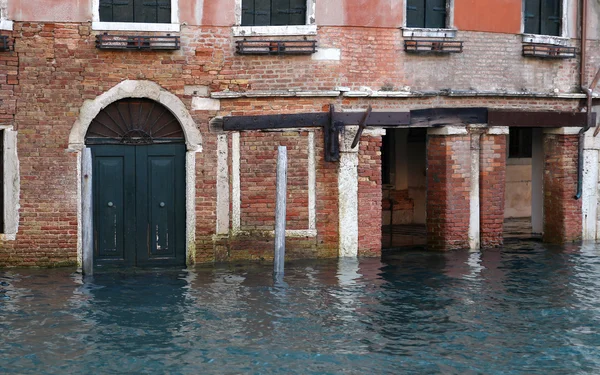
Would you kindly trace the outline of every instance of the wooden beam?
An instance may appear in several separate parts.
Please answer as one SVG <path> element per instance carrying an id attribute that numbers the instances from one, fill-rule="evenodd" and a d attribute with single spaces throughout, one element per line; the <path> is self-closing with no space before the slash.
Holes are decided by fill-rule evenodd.
<path id="1" fill-rule="evenodd" d="M 488 111 L 488 126 L 495 126 L 524 127 L 584 127 L 587 122 L 587 114 L 584 112 L 578 112 L 532 111 L 491 110 Z M 595 117 L 592 122 L 593 127 L 595 123 Z"/>
<path id="2" fill-rule="evenodd" d="M 364 126 L 396 126 L 409 125 L 411 122 L 411 117 L 410 112 L 395 112 L 391 111 L 389 112 L 371 112 Z M 342 122 L 346 125 L 360 125 L 365 115 L 365 111 L 359 112 L 334 112 L 334 121 Z"/>
<path id="3" fill-rule="evenodd" d="M 223 130 L 228 131 L 254 130 L 311 127 L 324 127 L 329 121 L 329 113 L 302 113 L 300 114 L 259 115 L 255 116 L 227 116 L 223 118 Z"/>
<path id="4" fill-rule="evenodd" d="M 254 116 L 227 116 L 223 118 L 223 130 L 228 131 L 255 130 L 291 128 L 312 127 L 323 127 L 330 122 L 330 113 L 301 113 L 299 114 L 260 115 Z M 400 126 L 410 124 L 410 112 L 372 112 L 364 126 Z M 361 112 L 333 112 L 333 122 L 341 122 L 347 125 L 359 125 L 364 116 L 365 112 Z"/>
<path id="5" fill-rule="evenodd" d="M 429 109 L 413 110 L 410 112 L 411 116 L 410 127 L 428 127 L 451 126 L 462 126 L 472 124 L 484 124 L 488 122 L 488 112 L 487 108 L 473 107 L 475 108 L 433 108 Z"/>
<path id="6" fill-rule="evenodd" d="M 487 124 L 491 126 L 532 127 L 583 127 L 586 123 L 586 113 L 580 112 L 523 111 L 505 110 L 489 110 L 485 108 L 473 107 L 475 108 L 437 108 L 414 110 L 407 112 L 371 112 L 364 126 L 407 127 L 421 127 L 462 126 L 472 124 Z M 329 112 L 323 113 L 310 113 L 288 114 L 245 116 L 227 116 L 223 118 L 223 131 L 230 131 L 280 129 L 289 128 L 324 127 L 331 123 L 342 123 L 346 125 L 360 125 L 366 112 L 333 112 L 333 120 Z"/>

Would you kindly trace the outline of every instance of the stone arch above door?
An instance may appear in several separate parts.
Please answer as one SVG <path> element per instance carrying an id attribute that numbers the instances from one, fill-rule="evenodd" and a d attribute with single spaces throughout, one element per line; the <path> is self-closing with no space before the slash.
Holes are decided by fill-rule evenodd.
<path id="1" fill-rule="evenodd" d="M 89 126 L 101 110 L 117 100 L 128 98 L 148 98 L 156 101 L 169 109 L 179 122 L 183 130 L 185 138 L 186 146 L 188 151 L 202 152 L 202 144 L 201 135 L 196 125 L 184 104 L 178 97 L 164 89 L 157 84 L 151 81 L 147 81 L 125 80 L 115 86 L 92 100 L 85 101 L 80 110 L 80 115 L 73 125 L 69 137 L 69 149 L 79 151 L 85 147 L 85 137 Z"/>

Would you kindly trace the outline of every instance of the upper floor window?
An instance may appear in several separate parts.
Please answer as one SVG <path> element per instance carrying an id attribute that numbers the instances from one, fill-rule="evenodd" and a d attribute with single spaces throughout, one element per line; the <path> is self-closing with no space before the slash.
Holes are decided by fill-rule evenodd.
<path id="1" fill-rule="evenodd" d="M 235 0 L 236 18 L 235 26 L 233 28 L 233 36 L 253 36 L 314 35 L 317 33 L 315 11 L 316 0 Z"/>
<path id="2" fill-rule="evenodd" d="M 127 31 L 145 31 L 176 32 L 180 31 L 178 0 L 91 0 L 93 5 L 92 29 L 110 31 L 116 30 Z"/>
<path id="3" fill-rule="evenodd" d="M 561 6 L 562 0 L 525 0 L 524 23 L 524 32 L 530 34 L 534 34 L 560 36 L 561 32 L 561 27 L 562 13 Z"/>
<path id="4" fill-rule="evenodd" d="M 306 0 L 242 0 L 242 26 L 301 25 L 305 25 L 306 21 L 306 17 L 307 5 Z"/>
<path id="5" fill-rule="evenodd" d="M 406 22 L 406 26 L 410 28 L 445 28 L 447 15 L 446 8 L 446 0 L 407 0 Z"/>
<path id="6" fill-rule="evenodd" d="M 101 22 L 126 22 L 149 23 L 171 23 L 171 0 L 100 0 L 99 5 L 99 14 Z"/>

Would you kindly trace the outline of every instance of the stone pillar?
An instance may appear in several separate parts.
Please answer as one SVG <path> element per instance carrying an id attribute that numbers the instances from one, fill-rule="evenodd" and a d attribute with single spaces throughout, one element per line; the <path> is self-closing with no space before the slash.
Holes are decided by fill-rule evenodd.
<path id="1" fill-rule="evenodd" d="M 584 146 L 584 172 L 583 176 L 582 201 L 583 240 L 597 240 L 599 236 L 598 228 L 598 206 L 600 202 L 599 192 L 600 180 L 600 137 L 594 137 L 593 134 L 596 128 L 591 128 L 585 133 Z M 597 114 L 596 123 L 596 127 L 600 126 L 600 106 L 596 106 L 591 109 Z"/>
<path id="2" fill-rule="evenodd" d="M 532 134 L 532 160 L 531 193 L 531 212 L 532 234 L 539 235 L 541 236 L 543 232 L 543 213 L 544 197 L 543 193 L 544 163 L 543 140 L 543 128 L 534 128 Z"/>
<path id="3" fill-rule="evenodd" d="M 451 250 L 469 247 L 470 205 L 470 193 L 471 187 L 470 172 L 470 137 L 465 127 L 450 127 L 432 128 L 428 129 L 427 150 L 427 245 L 430 250 Z"/>
<path id="4" fill-rule="evenodd" d="M 582 205 L 581 200 L 573 199 L 577 192 L 578 169 L 578 150 L 579 138 L 578 133 L 581 128 L 552 128 L 544 130 L 544 224 L 543 241 L 553 243 L 563 243 L 581 240 L 582 236 Z"/>
<path id="5" fill-rule="evenodd" d="M 340 134 L 340 157 L 338 173 L 338 196 L 339 218 L 339 257 L 358 257 L 358 241 L 359 239 L 358 230 L 358 150 L 359 146 L 351 148 L 352 141 L 357 131 L 358 126 L 346 126 Z"/>
<path id="6" fill-rule="evenodd" d="M 505 199 L 507 143 L 508 127 L 490 127 L 481 137 L 480 168 L 480 230 L 481 248 L 497 247 L 503 245 L 503 230 Z"/>

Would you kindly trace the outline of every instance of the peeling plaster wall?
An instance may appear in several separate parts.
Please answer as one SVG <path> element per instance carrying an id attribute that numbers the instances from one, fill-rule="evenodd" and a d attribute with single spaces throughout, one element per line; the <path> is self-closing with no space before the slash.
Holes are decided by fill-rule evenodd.
<path id="1" fill-rule="evenodd" d="M 10 0 L 8 7 L 8 18 L 17 21 L 35 21 L 58 22 L 84 22 L 92 19 L 92 2 L 89 0 L 38 0 L 34 1 L 30 0 Z"/>
<path id="2" fill-rule="evenodd" d="M 589 0 L 588 5 L 588 34 L 587 38 L 594 40 L 600 40 L 600 0 Z"/>
<path id="3" fill-rule="evenodd" d="M 0 0 L 0 19 L 6 19 L 7 17 L 8 0 Z"/>
<path id="4" fill-rule="evenodd" d="M 508 159 L 506 170 L 505 210 L 504 214 L 505 218 L 515 218 L 530 217 L 532 213 L 531 207 L 532 181 L 532 167 L 531 158 L 519 158 L 517 159 Z"/>

